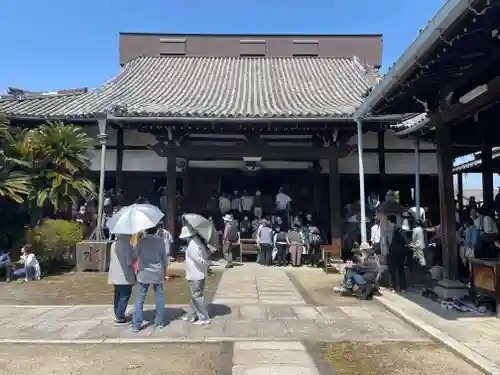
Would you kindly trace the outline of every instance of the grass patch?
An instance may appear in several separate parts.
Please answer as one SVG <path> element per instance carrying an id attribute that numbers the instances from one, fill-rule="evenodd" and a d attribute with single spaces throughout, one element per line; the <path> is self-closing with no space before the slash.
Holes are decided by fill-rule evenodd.
<path id="1" fill-rule="evenodd" d="M 482 374 L 439 344 L 435 343 L 406 343 L 402 342 L 380 343 L 340 342 L 338 343 L 324 343 L 319 345 L 324 357 L 338 375 L 386 375 L 390 374 L 413 375 L 440 375 L 444 373 L 467 374 Z"/>
<path id="2" fill-rule="evenodd" d="M 25 284 L 17 282 L 8 283 L 0 283 L 0 303 L 4 305 L 102 305 L 111 304 L 113 300 L 113 287 L 107 284 L 107 273 L 69 272 L 64 274 L 44 277 L 42 280 Z M 187 283 L 184 277 L 184 271 L 180 269 L 169 269 L 168 274 L 172 279 L 165 282 L 165 298 L 166 304 L 187 304 L 189 300 Z M 214 273 L 208 276 L 205 291 L 207 300 L 209 301 L 213 298 L 222 273 Z M 154 293 L 149 291 L 145 304 L 154 304 Z M 137 289 L 133 288 L 132 303 L 135 298 Z"/>

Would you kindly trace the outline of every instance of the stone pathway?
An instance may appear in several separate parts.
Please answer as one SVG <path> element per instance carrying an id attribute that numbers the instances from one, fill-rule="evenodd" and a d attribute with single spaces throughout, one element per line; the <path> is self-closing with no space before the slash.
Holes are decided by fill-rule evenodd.
<path id="1" fill-rule="evenodd" d="M 443 343 L 450 349 L 464 358 L 469 362 L 489 374 L 500 375 L 500 362 L 498 354 L 500 350 L 500 320 L 495 317 L 486 317 L 471 313 L 463 313 L 452 310 L 443 309 L 440 304 L 423 297 L 419 290 L 401 295 L 385 292 L 381 297 L 376 297 L 387 309 L 422 331 L 427 333 L 436 340 Z"/>
<path id="2" fill-rule="evenodd" d="M 269 304 L 292 305 L 301 305 L 306 303 L 287 275 L 284 268 L 266 268 L 254 263 L 251 263 L 226 270 L 218 286 L 213 302 L 217 304 L 233 305 L 250 304 Z"/>
<path id="3" fill-rule="evenodd" d="M 429 338 L 422 335 L 377 303 L 370 301 L 338 306 L 316 306 L 305 301 L 284 270 L 279 268 L 266 268 L 253 264 L 246 264 L 225 271 L 217 290 L 213 303 L 209 307 L 213 320 L 211 325 L 197 326 L 179 319 L 185 312 L 185 306 L 166 306 L 167 326 L 160 330 L 149 327 L 138 333 L 132 333 L 129 327 L 114 327 L 113 322 L 113 310 L 111 306 L 94 305 L 56 306 L 0 306 L 0 343 L 22 343 L 65 344 L 82 343 L 91 344 L 197 342 L 213 342 L 232 343 L 233 375 L 272 375 L 285 374 L 318 375 L 332 372 L 330 368 L 320 370 L 319 361 L 304 343 L 317 342 L 353 341 L 372 343 L 391 342 L 430 342 Z M 155 308 L 149 305 L 145 310 L 145 320 L 152 320 Z"/>

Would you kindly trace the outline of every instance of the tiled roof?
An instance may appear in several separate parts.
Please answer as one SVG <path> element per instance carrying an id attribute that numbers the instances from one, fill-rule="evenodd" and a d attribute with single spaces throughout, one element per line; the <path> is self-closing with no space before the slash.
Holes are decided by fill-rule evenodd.
<path id="1" fill-rule="evenodd" d="M 460 172 L 464 172 L 466 173 L 467 171 L 479 168 L 482 164 L 481 154 L 479 153 L 478 153 L 474 155 L 476 157 L 473 160 L 458 164 L 453 167 L 453 172 L 456 173 Z M 495 159 L 500 158 L 500 147 L 494 147 L 492 150 L 492 158 Z"/>
<path id="2" fill-rule="evenodd" d="M 86 89 L 68 90 L 62 90 L 50 92 L 41 92 L 37 93 L 24 91 L 19 89 L 9 89 L 9 93 L 0 95 L 0 113 L 22 117 L 31 117 L 35 116 L 40 117 L 48 117 L 74 100 L 87 91 Z"/>
<path id="3" fill-rule="evenodd" d="M 322 117 L 331 118 L 352 116 L 356 107 L 363 101 L 363 94 L 376 83 L 372 69 L 364 65 L 356 58 L 291 57 L 287 58 L 258 57 L 224 58 L 202 57 L 141 57 L 128 63 L 115 78 L 93 91 L 77 96 L 60 106 L 47 100 L 47 106 L 37 105 L 30 107 L 10 108 L 11 113 L 29 113 L 34 116 L 92 117 L 102 112 L 111 112 L 119 116 L 141 116 L 239 118 L 249 117 L 264 118 L 277 117 L 292 118 Z M 5 110 L 0 101 L 0 112 Z"/>

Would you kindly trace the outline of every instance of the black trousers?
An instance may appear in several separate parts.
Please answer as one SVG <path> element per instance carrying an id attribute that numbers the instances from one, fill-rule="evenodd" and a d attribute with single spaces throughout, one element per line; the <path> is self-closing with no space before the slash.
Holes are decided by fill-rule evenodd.
<path id="1" fill-rule="evenodd" d="M 320 259 L 321 255 L 321 246 L 318 244 L 310 244 L 308 254 L 308 258 L 309 264 L 314 266 L 317 265 Z"/>
<path id="2" fill-rule="evenodd" d="M 286 265 L 287 261 L 286 257 L 287 255 L 287 244 L 281 244 L 277 243 L 276 246 L 277 249 L 276 262 L 278 266 L 282 266 Z"/>
<path id="3" fill-rule="evenodd" d="M 405 271 L 405 262 L 406 254 L 387 254 L 387 264 L 391 285 L 395 289 L 405 290 L 407 287 L 407 283 Z"/>
<path id="4" fill-rule="evenodd" d="M 260 245 L 261 249 L 261 264 L 267 266 L 272 265 L 272 245 L 270 244 L 262 244 Z"/>

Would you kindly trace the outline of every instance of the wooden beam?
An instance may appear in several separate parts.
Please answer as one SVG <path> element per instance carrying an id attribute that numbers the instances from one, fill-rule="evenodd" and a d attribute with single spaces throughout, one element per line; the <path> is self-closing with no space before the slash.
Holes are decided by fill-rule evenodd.
<path id="1" fill-rule="evenodd" d="M 117 129 L 116 162 L 116 168 L 115 189 L 117 193 L 123 189 L 123 183 L 122 179 L 123 171 L 124 146 L 124 129 Z M 121 206 L 124 203 L 120 201 L 122 200 L 123 196 L 121 193 L 118 197 L 119 197 L 120 202 L 117 203 Z"/>
<path id="2" fill-rule="evenodd" d="M 341 243 L 342 235 L 342 214 L 340 190 L 340 177 L 338 162 L 338 157 L 331 157 L 329 160 L 329 190 L 330 212 L 331 243 L 332 244 Z"/>
<path id="3" fill-rule="evenodd" d="M 151 147 L 160 156 L 165 157 L 173 152 L 177 157 L 194 160 L 240 159 L 244 157 L 254 156 L 266 159 L 297 160 L 311 160 L 328 159 L 333 156 L 342 157 L 346 156 L 353 151 L 354 146 L 344 145 L 337 147 L 326 147 L 320 148 L 292 146 L 284 146 L 280 147 L 276 146 L 253 147 L 246 143 L 238 144 L 234 146 L 169 146 L 160 143 Z"/>
<path id="4" fill-rule="evenodd" d="M 429 119 L 428 127 L 430 128 L 439 126 L 447 126 L 450 124 L 455 124 L 464 120 L 470 117 L 489 106 L 496 104 L 500 98 L 500 76 L 497 76 L 487 84 L 488 88 L 487 92 L 475 98 L 469 102 L 464 104 L 460 103 L 454 104 L 447 108 L 443 108 L 442 112 L 431 115 Z"/>
<path id="5" fill-rule="evenodd" d="M 379 131 L 377 134 L 377 146 L 378 146 L 377 150 L 379 173 L 379 187 L 378 192 L 380 200 L 384 199 L 387 189 L 386 167 L 385 162 L 385 132 Z M 366 153 L 366 149 L 362 151 Z"/>

